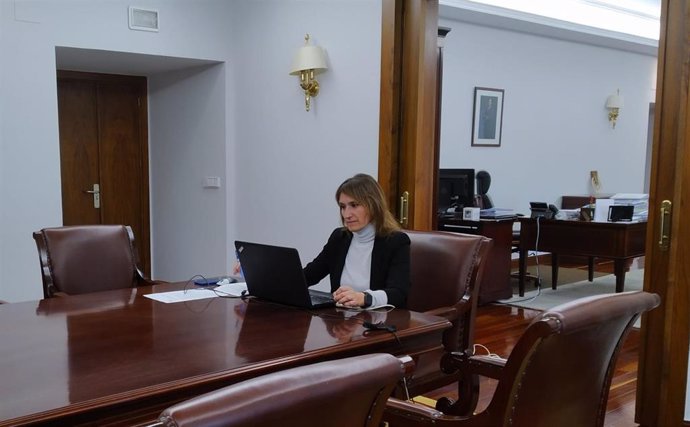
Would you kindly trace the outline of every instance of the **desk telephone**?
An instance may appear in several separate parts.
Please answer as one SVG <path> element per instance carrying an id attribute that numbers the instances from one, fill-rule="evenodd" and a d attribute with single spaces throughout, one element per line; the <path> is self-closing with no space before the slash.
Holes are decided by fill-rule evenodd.
<path id="1" fill-rule="evenodd" d="M 544 202 L 530 202 L 531 218 L 537 218 L 554 219 L 558 212 L 558 208 L 552 204 L 548 204 Z"/>

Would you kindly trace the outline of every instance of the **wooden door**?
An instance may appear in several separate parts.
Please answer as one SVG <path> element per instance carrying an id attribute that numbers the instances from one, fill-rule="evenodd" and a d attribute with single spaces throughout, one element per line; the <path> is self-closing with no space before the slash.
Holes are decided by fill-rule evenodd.
<path id="1" fill-rule="evenodd" d="M 62 190 L 63 225 L 96 224 L 119 224 L 130 225 L 134 232 L 142 268 L 150 275 L 148 167 L 147 105 L 146 78 L 60 71 L 58 75 L 58 101 Z"/>
<path id="2" fill-rule="evenodd" d="M 688 379 L 688 351 L 690 344 L 690 261 L 690 223 L 687 219 L 687 207 L 690 202 L 690 69 L 690 3 L 686 0 L 673 1 L 663 0 L 662 5 L 657 78 L 656 105 L 652 154 L 648 228 L 646 246 L 644 290 L 660 294 L 662 299 L 661 306 L 649 313 L 642 323 L 642 339 L 638 378 L 636 421 L 645 427 L 690 425 L 688 421 L 683 422 L 687 396 L 685 392 Z M 669 239 L 661 239 L 664 234 Z"/>
<path id="3" fill-rule="evenodd" d="M 384 0 L 382 14 L 382 46 L 380 112 L 379 182 L 387 195 L 390 206 L 400 220 L 400 200 L 406 192 L 408 196 L 405 228 L 417 230 L 431 230 L 433 221 L 434 187 L 434 172 L 436 157 L 436 127 L 438 36 L 438 0 Z"/>

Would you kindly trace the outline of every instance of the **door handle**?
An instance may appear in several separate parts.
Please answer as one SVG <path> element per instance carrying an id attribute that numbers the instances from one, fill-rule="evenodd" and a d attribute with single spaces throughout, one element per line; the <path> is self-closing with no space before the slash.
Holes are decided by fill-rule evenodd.
<path id="1" fill-rule="evenodd" d="M 409 191 L 404 191 L 400 197 L 399 214 L 399 223 L 405 228 L 408 224 L 409 202 Z"/>
<path id="2" fill-rule="evenodd" d="M 93 200 L 94 208 L 99 209 L 100 209 L 100 188 L 99 184 L 93 184 L 93 190 L 84 190 L 84 193 L 92 194 L 93 196 Z"/>
<path id="3" fill-rule="evenodd" d="M 661 204 L 660 216 L 660 238 L 658 243 L 661 250 L 665 251 L 669 249 L 670 239 L 670 225 L 672 202 L 668 200 L 664 200 Z"/>

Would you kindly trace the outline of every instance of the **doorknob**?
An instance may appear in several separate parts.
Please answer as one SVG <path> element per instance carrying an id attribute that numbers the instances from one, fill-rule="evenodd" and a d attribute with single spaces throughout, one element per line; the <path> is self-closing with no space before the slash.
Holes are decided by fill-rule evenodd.
<path id="1" fill-rule="evenodd" d="M 94 208 L 99 209 L 100 207 L 100 188 L 99 184 L 93 184 L 93 190 L 84 190 L 85 193 L 88 193 L 93 195 L 93 200 Z"/>

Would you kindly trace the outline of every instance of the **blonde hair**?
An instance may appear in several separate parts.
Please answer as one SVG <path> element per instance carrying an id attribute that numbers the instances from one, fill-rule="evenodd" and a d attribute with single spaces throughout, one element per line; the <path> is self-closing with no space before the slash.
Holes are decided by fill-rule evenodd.
<path id="1" fill-rule="evenodd" d="M 337 189 L 335 195 L 336 202 L 339 202 L 340 195 L 344 193 L 366 207 L 373 223 L 376 229 L 376 235 L 381 236 L 388 236 L 393 232 L 399 230 L 400 226 L 391 213 L 388 208 L 384 193 L 380 186 L 374 178 L 369 175 L 359 173 L 345 180 Z M 344 219 L 341 215 L 341 220 L 344 226 Z"/>

